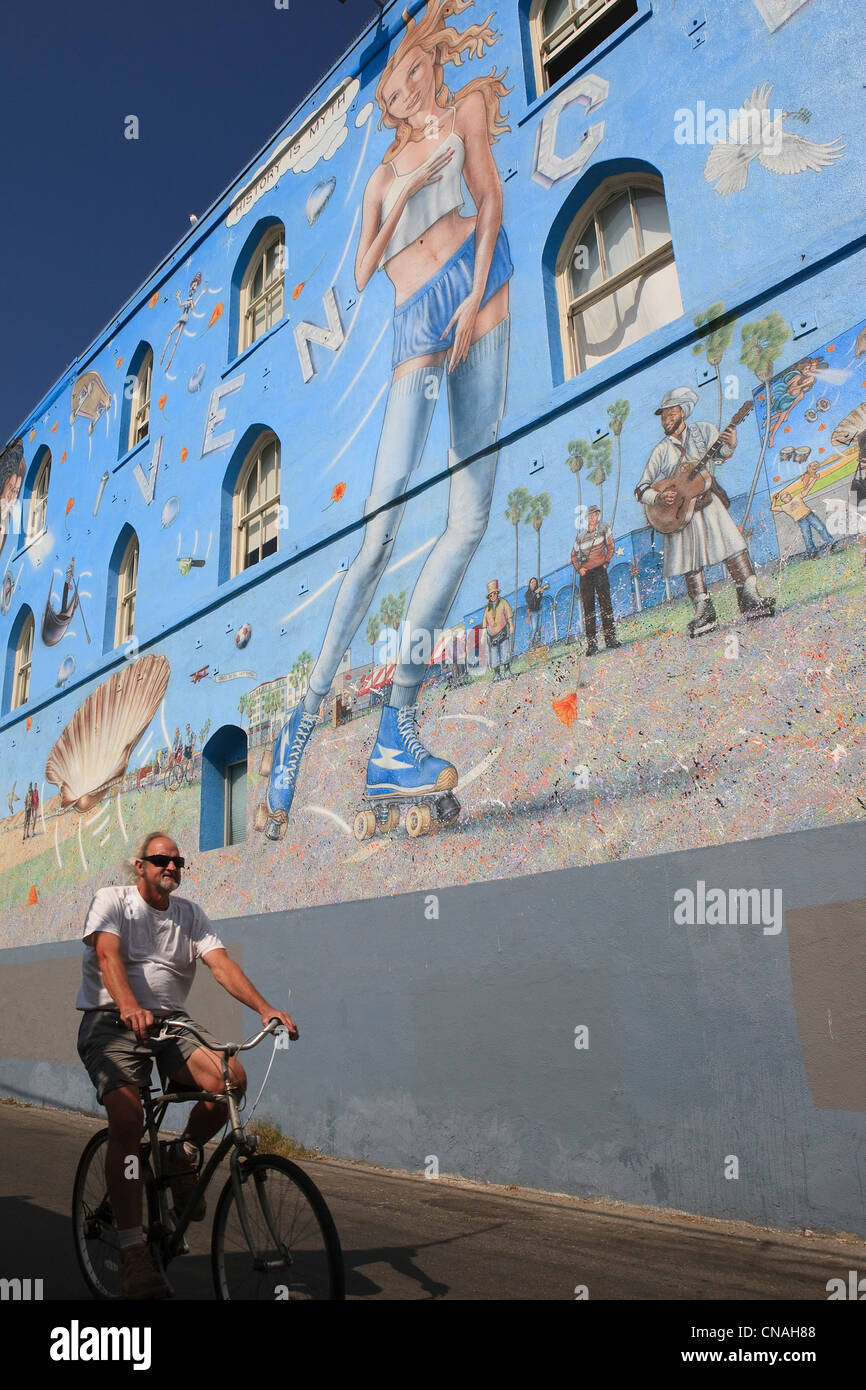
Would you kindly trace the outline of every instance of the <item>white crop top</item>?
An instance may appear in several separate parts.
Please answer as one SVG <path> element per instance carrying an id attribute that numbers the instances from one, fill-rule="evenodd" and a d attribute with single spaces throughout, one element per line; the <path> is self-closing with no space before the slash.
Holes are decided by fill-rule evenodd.
<path id="1" fill-rule="evenodd" d="M 461 188 L 465 155 L 464 142 L 453 126 L 456 116 L 456 107 L 452 119 L 452 131 L 436 148 L 420 168 L 429 163 L 448 147 L 454 148 L 454 156 L 441 171 L 439 180 L 425 185 L 410 197 L 382 257 L 380 268 L 390 259 L 413 242 L 445 214 L 464 205 Z M 381 216 L 384 223 L 398 196 L 401 188 L 418 170 L 414 169 L 404 174 L 399 174 L 390 160 L 394 178 L 383 198 Z"/>

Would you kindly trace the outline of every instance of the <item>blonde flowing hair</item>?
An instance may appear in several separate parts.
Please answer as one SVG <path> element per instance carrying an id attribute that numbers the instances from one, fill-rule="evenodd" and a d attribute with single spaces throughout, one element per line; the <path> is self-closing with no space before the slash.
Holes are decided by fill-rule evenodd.
<path id="1" fill-rule="evenodd" d="M 376 99 L 382 113 L 378 127 L 386 126 L 398 132 L 383 158 L 392 160 L 411 139 L 411 127 L 407 121 L 392 117 L 387 111 L 384 90 L 396 65 L 413 49 L 421 49 L 434 56 L 434 71 L 437 87 L 435 101 L 444 108 L 454 105 L 458 99 L 476 90 L 481 92 L 486 108 L 488 136 L 491 144 L 503 133 L 510 130 L 501 111 L 501 100 L 512 90 L 505 86 L 504 78 L 508 70 L 498 75 L 495 65 L 489 74 L 471 80 L 454 95 L 444 82 L 444 67 L 447 62 L 461 67 L 465 58 L 483 57 L 485 44 L 490 48 L 498 39 L 490 25 L 493 11 L 482 24 L 470 24 L 462 33 L 448 26 L 445 21 L 472 6 L 475 0 L 429 0 L 423 16 L 417 23 L 404 9 L 405 34 L 386 66 L 376 89 Z"/>

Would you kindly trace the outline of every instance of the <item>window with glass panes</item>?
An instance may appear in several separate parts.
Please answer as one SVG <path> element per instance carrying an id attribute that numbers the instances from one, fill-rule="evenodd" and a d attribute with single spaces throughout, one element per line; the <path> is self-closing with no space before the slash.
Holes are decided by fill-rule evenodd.
<path id="1" fill-rule="evenodd" d="M 133 391 L 128 448 L 132 447 L 147 437 L 149 430 L 149 421 L 153 360 L 153 350 L 148 349 L 139 369 Z"/>
<path id="2" fill-rule="evenodd" d="M 46 524 L 47 502 L 51 471 L 51 455 L 48 453 L 38 471 L 31 494 L 27 530 L 27 539 L 31 540 L 43 533 Z"/>
<path id="3" fill-rule="evenodd" d="M 23 626 L 16 647 L 11 708 L 15 709 L 26 703 L 29 697 L 29 692 L 35 625 L 33 615 L 29 614 Z"/>
<path id="4" fill-rule="evenodd" d="M 585 59 L 607 38 L 638 12 L 637 0 L 536 0 L 532 13 L 536 29 L 536 44 L 540 68 L 541 87 L 546 90 Z"/>
<path id="5" fill-rule="evenodd" d="M 137 537 L 133 535 L 126 548 L 118 576 L 117 610 L 116 621 L 115 646 L 120 645 L 134 634 L 134 627 L 138 568 L 139 560 L 139 543 Z"/>
<path id="6" fill-rule="evenodd" d="M 589 216 L 585 209 L 572 225 L 559 264 L 560 291 L 566 307 L 566 335 L 572 374 L 577 374 L 681 315 L 683 311 L 663 188 L 650 184 L 604 185 Z"/>
<path id="7" fill-rule="evenodd" d="M 247 777 L 247 760 L 233 762 L 226 765 L 224 844 L 229 845 L 239 843 L 246 839 Z"/>
<path id="8" fill-rule="evenodd" d="M 275 228 L 269 233 L 254 256 L 244 281 L 242 300 L 242 322 L 240 352 L 252 345 L 282 318 L 284 313 L 284 233 L 282 228 Z"/>
<path id="9" fill-rule="evenodd" d="M 236 532 L 234 573 L 241 573 L 278 550 L 280 481 L 280 457 L 279 444 L 275 436 L 262 436 L 242 471 L 236 493 Z"/>

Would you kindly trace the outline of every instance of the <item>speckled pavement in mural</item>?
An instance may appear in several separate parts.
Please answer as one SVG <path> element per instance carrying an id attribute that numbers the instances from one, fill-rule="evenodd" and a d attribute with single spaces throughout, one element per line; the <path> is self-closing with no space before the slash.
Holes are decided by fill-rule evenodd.
<path id="1" fill-rule="evenodd" d="M 422 694 L 421 739 L 459 769 L 461 814 L 455 825 L 413 840 L 403 826 L 360 845 L 351 833 L 378 719 L 370 714 L 338 729 L 316 731 L 305 758 L 286 838 L 276 844 L 251 831 L 245 844 L 199 857 L 183 836 L 197 818 L 198 785 L 170 795 L 158 787 L 115 799 L 100 816 L 61 815 L 56 847 L 53 828 L 20 846 L 19 861 L 7 874 L 6 889 L 17 902 L 0 913 L 0 943 L 66 939 L 76 935 L 91 891 L 118 877 L 118 861 L 128 849 L 119 831 L 121 819 L 130 842 L 145 829 L 163 825 L 176 836 L 192 862 L 184 888 L 217 918 L 416 891 L 747 839 L 851 821 L 866 813 L 864 575 L 862 550 L 852 547 L 815 565 L 802 562 L 761 580 L 764 591 L 779 589 L 780 610 L 774 620 L 736 623 L 733 590 L 723 585 L 715 596 L 721 622 L 716 632 L 692 642 L 685 636 L 686 604 L 656 610 L 621 625 L 622 649 L 589 659 L 573 647 L 552 649 L 498 685 L 487 675 L 458 690 L 434 685 Z M 75 855 L 82 871 L 70 887 L 52 893 L 52 870 Z M 251 757 L 249 817 L 266 789 L 257 748 Z M 573 694 L 574 721 L 567 725 L 553 707 Z M 732 633 L 739 639 L 739 656 L 729 656 Z"/>

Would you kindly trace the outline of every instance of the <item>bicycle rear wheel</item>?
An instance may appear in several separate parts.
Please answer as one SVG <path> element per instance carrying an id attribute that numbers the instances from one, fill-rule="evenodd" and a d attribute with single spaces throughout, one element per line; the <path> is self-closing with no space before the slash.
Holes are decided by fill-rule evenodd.
<path id="1" fill-rule="evenodd" d="M 72 1215 L 75 1251 L 84 1280 L 95 1297 L 102 1299 L 119 1299 L 122 1295 L 122 1256 L 117 1241 L 117 1232 L 105 1181 L 105 1164 L 108 1130 L 104 1129 L 95 1134 L 87 1144 L 80 1159 L 73 1188 Z M 148 1227 L 156 1217 L 153 1208 L 155 1198 L 152 1188 L 149 1168 L 142 1161 L 142 1225 Z"/>
<path id="2" fill-rule="evenodd" d="M 305 1172 L 280 1155 L 260 1155 L 239 1163 L 242 1211 L 230 1176 L 223 1189 L 215 1213 L 212 1240 L 212 1268 L 217 1298 L 224 1301 L 335 1300 L 345 1297 L 342 1253 L 335 1225 L 322 1195 Z"/>

